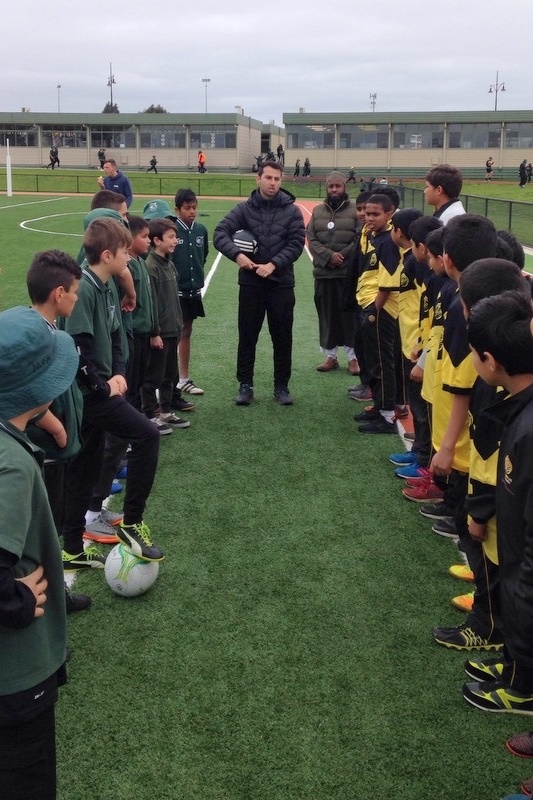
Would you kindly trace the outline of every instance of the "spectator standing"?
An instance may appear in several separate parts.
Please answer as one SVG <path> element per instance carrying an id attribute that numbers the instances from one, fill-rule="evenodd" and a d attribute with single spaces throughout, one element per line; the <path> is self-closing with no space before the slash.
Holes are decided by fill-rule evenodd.
<path id="1" fill-rule="evenodd" d="M 198 150 L 198 172 L 202 174 L 206 173 L 207 172 L 206 165 L 206 158 L 205 154 L 202 150 Z"/>
<path id="2" fill-rule="evenodd" d="M 129 179 L 122 173 L 118 169 L 115 159 L 107 159 L 104 163 L 104 168 L 105 176 L 100 176 L 97 181 L 101 189 L 106 189 L 123 195 L 126 199 L 126 204 L 129 209 L 133 199 L 132 188 Z"/>
<path id="3" fill-rule="evenodd" d="M 519 188 L 523 188 L 527 181 L 527 159 L 524 159 L 521 163 L 519 167 Z"/>
<path id="4" fill-rule="evenodd" d="M 307 228 L 307 239 L 313 262 L 314 298 L 318 316 L 320 345 L 326 356 L 325 361 L 316 368 L 320 373 L 338 369 L 337 349 L 339 345 L 344 346 L 348 360 L 348 371 L 353 375 L 359 374 L 359 366 L 353 346 L 358 313 L 353 309 L 343 312 L 345 285 L 349 260 L 355 251 L 358 223 L 355 204 L 350 199 L 346 191 L 346 178 L 342 173 L 334 171 L 325 178 L 327 195 L 323 203 L 315 206 Z"/>
<path id="5" fill-rule="evenodd" d="M 442 164 L 430 169 L 425 178 L 426 183 L 424 191 L 424 196 L 427 203 L 435 208 L 434 216 L 446 225 L 449 220 L 456 216 L 464 214 L 465 210 L 459 197 L 462 187 L 463 177 L 459 169 L 447 164 Z"/>

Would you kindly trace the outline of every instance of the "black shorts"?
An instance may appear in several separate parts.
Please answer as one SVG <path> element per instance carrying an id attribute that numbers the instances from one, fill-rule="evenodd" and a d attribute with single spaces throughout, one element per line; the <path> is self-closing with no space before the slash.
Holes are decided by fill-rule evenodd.
<path id="1" fill-rule="evenodd" d="M 192 321 L 198 317 L 205 317 L 205 313 L 201 296 L 199 295 L 192 297 L 184 297 L 180 296 L 180 303 L 183 315 L 184 322 L 188 322 Z"/>

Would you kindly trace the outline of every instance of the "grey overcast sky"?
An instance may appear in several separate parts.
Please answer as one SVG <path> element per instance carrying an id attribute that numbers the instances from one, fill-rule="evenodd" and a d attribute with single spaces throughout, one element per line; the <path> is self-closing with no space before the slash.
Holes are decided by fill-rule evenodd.
<path id="1" fill-rule="evenodd" d="M 58 93 L 61 112 L 100 112 L 110 97 L 108 82 L 110 61 L 115 79 L 113 98 L 121 112 L 135 113 L 155 103 L 174 113 L 205 112 L 205 78 L 212 79 L 207 86 L 208 112 L 234 112 L 237 105 L 253 118 L 282 125 L 283 112 L 358 112 L 371 110 L 369 94 L 377 94 L 375 111 L 493 110 L 495 94 L 488 94 L 489 86 L 504 82 L 506 91 L 497 93 L 499 110 L 533 109 L 533 82 L 530 61 L 533 6 L 530 0 L 379 0 L 373 3 L 360 0 L 309 0 L 273 0 L 261 4 L 252 0 L 207 0 L 169 3 L 132 0 L 55 0 L 49 4 L 27 0 L 6 1 L 0 43 L 3 67 L 0 111 L 17 112 L 24 107 L 36 112 L 58 111 Z"/>

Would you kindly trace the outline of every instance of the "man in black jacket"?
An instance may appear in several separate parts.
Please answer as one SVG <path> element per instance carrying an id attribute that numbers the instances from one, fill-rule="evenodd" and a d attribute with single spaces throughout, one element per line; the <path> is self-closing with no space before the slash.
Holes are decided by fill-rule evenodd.
<path id="1" fill-rule="evenodd" d="M 305 240 L 305 227 L 301 212 L 295 205 L 295 197 L 281 188 L 283 169 L 280 163 L 267 160 L 260 165 L 256 179 L 257 187 L 246 201 L 238 204 L 218 225 L 214 234 L 214 245 L 220 252 L 239 266 L 239 303 L 238 318 L 239 340 L 237 362 L 237 376 L 240 386 L 236 401 L 236 405 L 249 405 L 253 399 L 253 376 L 257 341 L 266 313 L 273 347 L 274 363 L 274 398 L 282 405 L 292 405 L 293 401 L 288 389 L 291 372 L 293 312 L 295 302 L 294 289 L 294 263 L 302 253 Z M 257 243 L 247 253 L 232 239 L 237 231 L 249 231 Z"/>

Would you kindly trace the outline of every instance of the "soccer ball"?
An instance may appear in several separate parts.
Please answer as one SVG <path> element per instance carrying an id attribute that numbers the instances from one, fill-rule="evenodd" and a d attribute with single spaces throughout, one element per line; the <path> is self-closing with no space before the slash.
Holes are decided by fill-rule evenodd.
<path id="1" fill-rule="evenodd" d="M 134 597 L 142 595 L 150 589 L 157 579 L 159 571 L 159 563 L 146 561 L 135 556 L 122 544 L 118 544 L 111 551 L 107 557 L 104 572 L 107 583 L 115 593 L 124 597 Z"/>
<path id="2" fill-rule="evenodd" d="M 240 251 L 248 255 L 256 255 L 258 248 L 258 244 L 252 233 L 248 230 L 240 229 L 233 234 L 233 243 L 239 247 Z"/>

